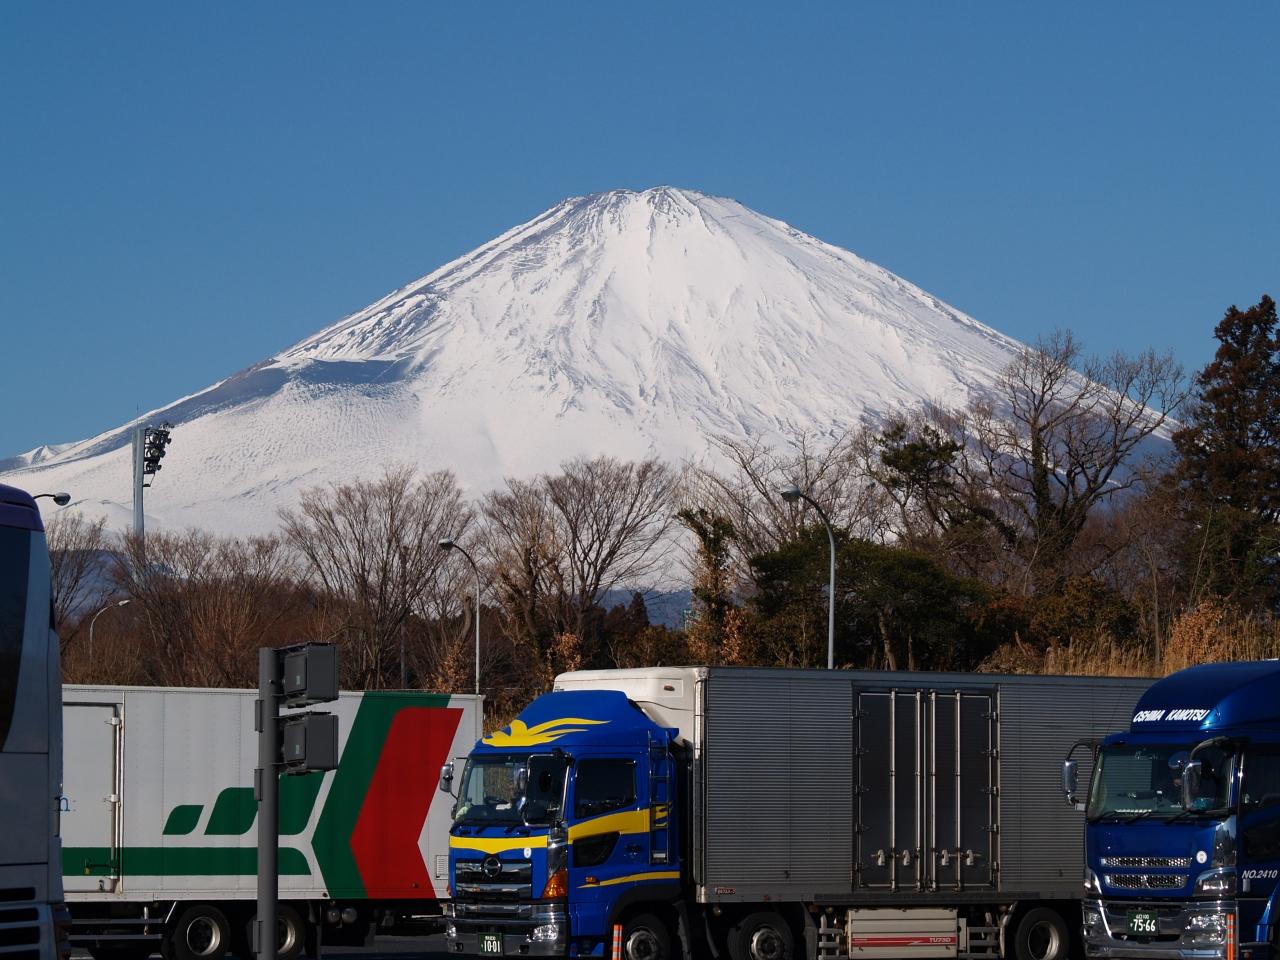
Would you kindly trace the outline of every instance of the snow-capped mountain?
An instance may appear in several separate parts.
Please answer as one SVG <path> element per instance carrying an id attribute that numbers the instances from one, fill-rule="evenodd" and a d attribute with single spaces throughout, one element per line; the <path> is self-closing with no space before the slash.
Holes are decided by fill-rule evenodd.
<path id="1" fill-rule="evenodd" d="M 930 398 L 956 404 L 987 388 L 1020 345 L 874 264 L 725 198 L 662 186 L 641 192 L 622 190 L 565 200 L 543 214 L 265 361 L 139 419 L 174 422 L 173 443 L 146 501 L 148 524 L 244 533 L 269 529 L 306 487 L 378 473 L 389 463 L 413 463 L 427 471 L 447 467 L 476 495 L 499 485 L 505 476 L 529 477 L 577 454 L 608 453 L 630 459 L 653 453 L 673 461 L 710 456 L 708 436 L 758 437 L 779 442 L 789 426 L 829 432 Z M 0 480 L 29 488 L 69 490 L 82 510 L 122 528 L 130 524 L 130 430 L 130 423 L 89 440 L 41 448 L 0 462 Z"/>

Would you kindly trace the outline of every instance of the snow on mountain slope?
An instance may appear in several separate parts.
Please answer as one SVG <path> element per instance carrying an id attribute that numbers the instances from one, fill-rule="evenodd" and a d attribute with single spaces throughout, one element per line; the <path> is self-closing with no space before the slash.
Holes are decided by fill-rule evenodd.
<path id="1" fill-rule="evenodd" d="M 653 453 L 673 461 L 709 456 L 708 435 L 756 437 L 779 442 L 788 425 L 828 432 L 931 398 L 957 404 L 987 387 L 1020 346 L 869 261 L 722 198 L 662 186 L 641 192 L 621 190 L 563 201 L 527 223 L 253 367 L 141 418 L 142 422 L 174 421 L 173 444 L 147 500 L 148 523 L 171 527 L 197 525 L 224 532 L 264 531 L 308 486 L 378 473 L 388 463 L 413 463 L 426 470 L 448 467 L 476 495 L 499 485 L 504 476 L 532 476 L 578 454 L 609 453 L 629 459 Z M 0 462 L 0 480 L 29 488 L 70 490 L 81 508 L 123 529 L 130 521 L 130 429 L 129 424 L 80 443 L 45 448 Z"/>

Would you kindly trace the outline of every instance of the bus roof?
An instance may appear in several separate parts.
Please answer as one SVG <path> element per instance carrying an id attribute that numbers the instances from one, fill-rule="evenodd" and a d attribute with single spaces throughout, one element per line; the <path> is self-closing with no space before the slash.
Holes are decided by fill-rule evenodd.
<path id="1" fill-rule="evenodd" d="M 0 526 L 15 527 L 28 530 L 43 531 L 41 516 L 33 498 L 26 491 L 0 483 Z"/>

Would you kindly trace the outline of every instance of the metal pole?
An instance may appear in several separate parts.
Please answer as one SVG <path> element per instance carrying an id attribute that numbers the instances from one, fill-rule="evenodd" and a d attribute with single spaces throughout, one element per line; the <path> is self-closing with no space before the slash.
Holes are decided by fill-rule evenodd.
<path id="1" fill-rule="evenodd" d="M 829 606 L 828 629 L 828 648 L 827 669 L 834 669 L 835 590 L 836 570 L 836 544 L 833 529 L 826 514 L 818 503 L 810 496 L 801 492 L 799 496 L 812 505 L 820 517 L 828 533 L 830 549 L 829 574 Z"/>
<path id="2" fill-rule="evenodd" d="M 144 535 L 143 480 L 144 480 L 143 465 L 146 427 L 141 425 L 134 428 L 133 441 L 133 534 L 142 542 Z"/>
<path id="3" fill-rule="evenodd" d="M 278 893 L 278 837 L 279 823 L 278 770 L 276 764 L 279 748 L 279 723 L 280 667 L 276 651 L 272 648 L 259 648 L 259 698 L 256 705 L 259 735 L 259 763 L 256 773 L 258 800 L 257 911 L 254 929 L 254 949 L 259 960 L 276 960 L 276 905 Z"/>

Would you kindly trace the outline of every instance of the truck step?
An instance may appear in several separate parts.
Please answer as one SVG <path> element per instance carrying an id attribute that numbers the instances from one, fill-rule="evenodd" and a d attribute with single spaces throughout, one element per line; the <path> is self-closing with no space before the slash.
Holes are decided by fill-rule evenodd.
<path id="1" fill-rule="evenodd" d="M 999 952 L 999 928 L 994 926 L 968 927 L 968 950 L 960 952 L 957 956 L 963 960 L 978 960 L 997 956 Z"/>
<path id="2" fill-rule="evenodd" d="M 845 942 L 845 933 L 843 928 L 834 926 L 820 926 L 817 930 L 817 960 L 847 960 L 848 952 Z"/>

